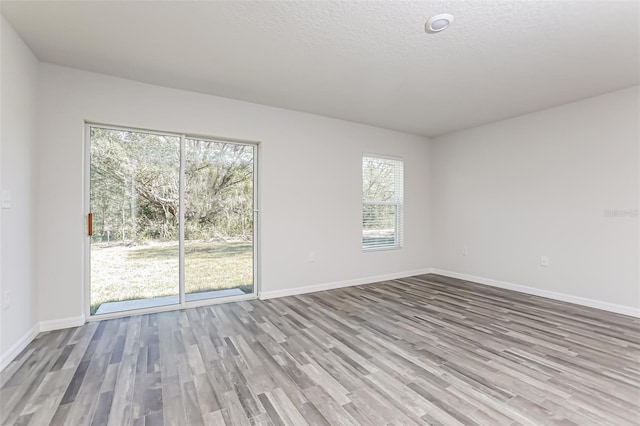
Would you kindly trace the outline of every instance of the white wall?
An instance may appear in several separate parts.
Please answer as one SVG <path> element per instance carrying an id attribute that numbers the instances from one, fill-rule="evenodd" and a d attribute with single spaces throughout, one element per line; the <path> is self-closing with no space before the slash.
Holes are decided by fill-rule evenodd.
<path id="1" fill-rule="evenodd" d="M 41 64 L 39 101 L 38 192 L 37 232 L 38 236 L 39 308 L 43 322 L 82 315 L 84 217 L 83 202 L 83 125 L 85 120 L 102 123 L 256 141 L 261 141 L 260 153 L 262 292 L 285 292 L 290 289 L 363 278 L 415 272 L 430 266 L 428 179 L 429 144 L 425 138 L 313 115 L 139 83 L 47 64 Z M 406 176 L 405 246 L 402 250 L 367 253 L 361 252 L 361 158 L 363 151 L 404 157 Z M 316 252 L 317 262 L 308 263 L 308 253 Z"/>
<path id="2" fill-rule="evenodd" d="M 640 123 L 639 88 L 635 87 L 437 138 L 432 143 L 431 201 L 433 206 L 433 266 L 443 270 L 530 287 L 545 292 L 554 292 L 634 309 L 640 308 L 639 252 L 639 157 Z M 604 212 L 609 209 L 623 211 L 626 216 L 608 218 Z M 540 267 L 541 255 L 550 257 L 550 267 Z M 461 255 L 466 244 L 469 255 Z"/>
<path id="3" fill-rule="evenodd" d="M 1 188 L 11 192 L 12 200 L 12 208 L 1 210 L 1 219 L 0 296 L 3 300 L 0 304 L 0 368 L 28 341 L 23 338 L 33 333 L 33 328 L 37 323 L 35 304 L 35 275 L 33 271 L 32 214 L 34 210 L 33 195 L 33 155 L 35 144 L 36 114 L 36 94 L 38 63 L 34 56 L 3 17 L 0 17 L 1 45 L 0 73 L 1 113 L 0 135 L 1 143 Z M 10 305 L 9 309 L 3 309 L 4 297 L 9 294 Z"/>

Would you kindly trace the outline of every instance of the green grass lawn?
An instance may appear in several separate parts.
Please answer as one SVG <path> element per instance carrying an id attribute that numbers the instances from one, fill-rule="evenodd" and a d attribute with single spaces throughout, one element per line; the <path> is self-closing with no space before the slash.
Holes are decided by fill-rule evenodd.
<path id="1" fill-rule="evenodd" d="M 94 313 L 101 304 L 107 302 L 158 297 L 178 294 L 179 267 L 178 262 L 178 242 L 151 242 L 146 244 L 128 247 L 124 246 L 101 247 L 95 243 L 91 249 L 91 312 Z M 252 291 L 253 273 L 252 242 L 222 242 L 186 241 L 185 246 L 185 293 L 193 293 L 220 289 L 239 288 L 246 292 Z"/>

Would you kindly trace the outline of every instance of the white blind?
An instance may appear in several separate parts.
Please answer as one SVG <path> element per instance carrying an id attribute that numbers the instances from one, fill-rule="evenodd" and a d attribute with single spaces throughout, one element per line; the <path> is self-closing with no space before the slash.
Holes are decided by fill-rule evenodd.
<path id="1" fill-rule="evenodd" d="M 403 239 L 403 209 L 404 197 L 403 193 L 404 179 L 403 161 L 371 155 L 364 155 L 362 165 L 363 176 L 362 235 L 362 249 L 373 249 L 396 248 L 402 247 Z"/>

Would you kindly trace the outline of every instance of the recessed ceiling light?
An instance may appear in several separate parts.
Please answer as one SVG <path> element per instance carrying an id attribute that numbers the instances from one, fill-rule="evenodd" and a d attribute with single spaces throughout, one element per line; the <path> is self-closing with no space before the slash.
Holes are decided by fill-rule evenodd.
<path id="1" fill-rule="evenodd" d="M 453 15 L 449 14 L 439 14 L 432 17 L 426 22 L 425 27 L 425 31 L 432 34 L 440 32 L 444 30 L 449 27 L 454 20 Z"/>

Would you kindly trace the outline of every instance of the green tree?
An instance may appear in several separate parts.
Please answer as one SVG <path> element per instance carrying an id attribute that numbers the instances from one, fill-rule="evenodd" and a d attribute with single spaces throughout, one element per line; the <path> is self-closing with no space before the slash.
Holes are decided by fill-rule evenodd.
<path id="1" fill-rule="evenodd" d="M 180 138 L 141 132 L 128 131 L 91 127 L 91 209 L 95 216 L 94 231 L 94 240 L 132 242 L 154 239 L 177 239 L 179 226 L 180 150 Z M 252 228 L 253 208 L 253 150 L 252 146 L 194 139 L 185 139 L 185 221 L 188 238 L 237 238 L 250 236 Z"/>

